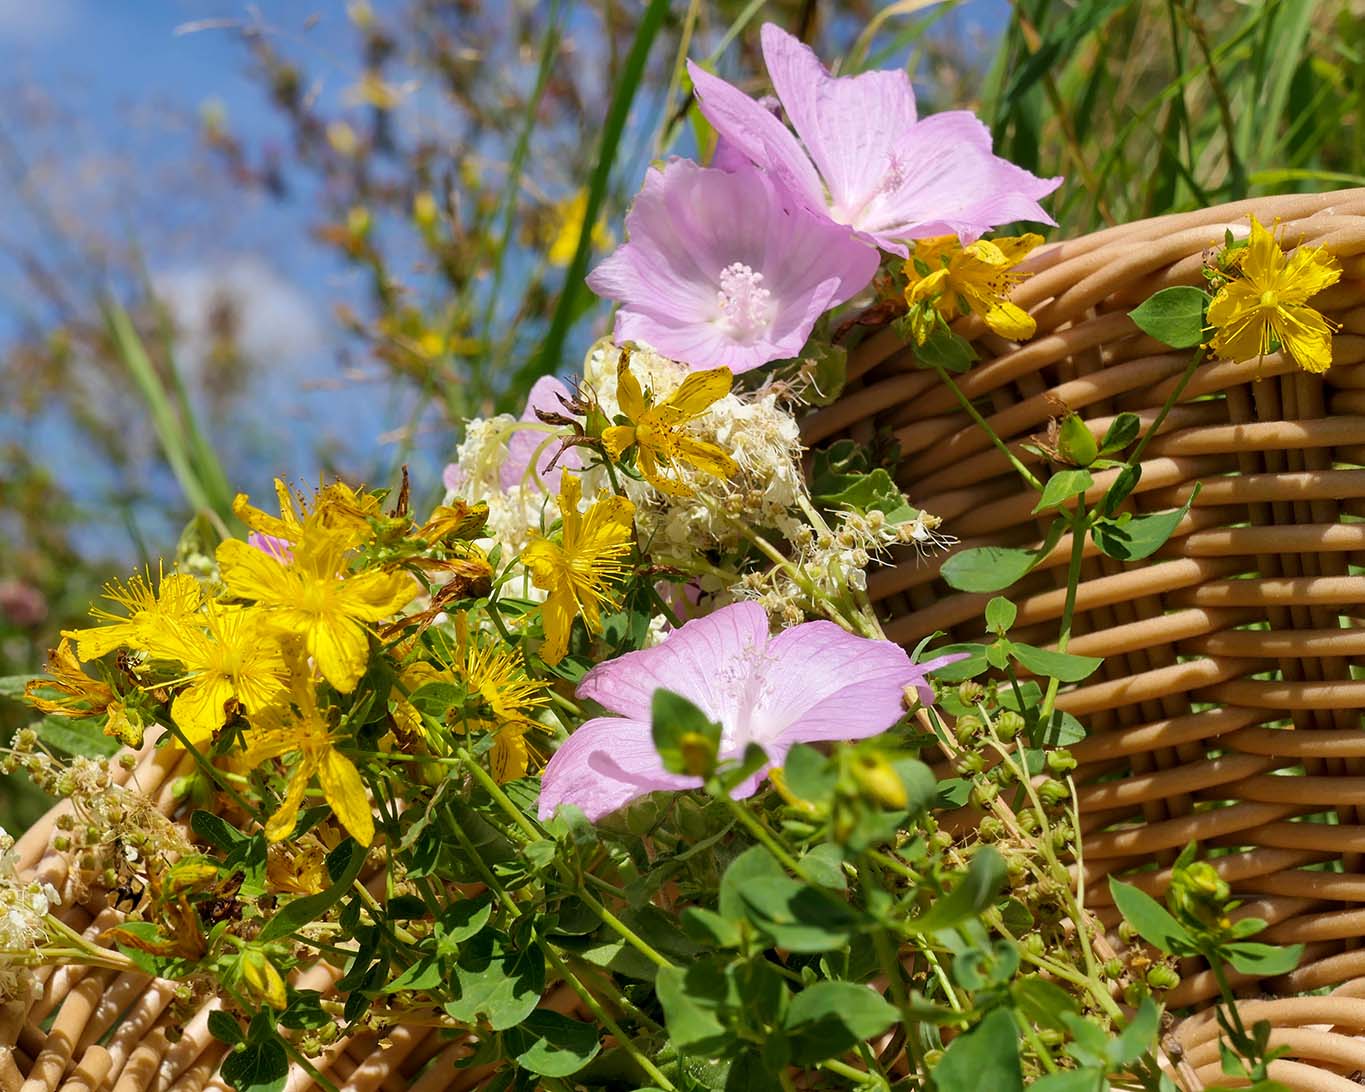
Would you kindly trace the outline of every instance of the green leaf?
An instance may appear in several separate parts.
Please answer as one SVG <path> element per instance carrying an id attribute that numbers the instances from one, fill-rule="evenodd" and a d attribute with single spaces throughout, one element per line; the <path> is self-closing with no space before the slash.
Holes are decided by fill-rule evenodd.
<path id="1" fill-rule="evenodd" d="M 756 845 L 743 852 L 731 862 L 722 876 L 718 896 L 718 907 L 720 915 L 731 922 L 737 922 L 747 917 L 747 908 L 741 893 L 750 884 L 767 881 L 773 878 L 785 879 L 786 875 L 777 861 L 765 847 Z"/>
<path id="2" fill-rule="evenodd" d="M 945 326 L 937 325 L 924 344 L 914 347 L 914 354 L 919 363 L 927 367 L 940 367 L 949 372 L 959 374 L 967 371 L 978 356 L 971 344 Z"/>
<path id="3" fill-rule="evenodd" d="M 986 655 L 986 646 L 974 643 L 961 643 L 944 646 L 935 650 L 937 655 L 965 652 L 969 655 L 965 658 L 946 665 L 935 670 L 934 675 L 935 680 L 947 683 L 958 683 L 984 673 L 989 667 Z"/>
<path id="4" fill-rule="evenodd" d="M 16 675 L 12 676 L 0 676 L 0 697 L 19 699 L 24 695 L 26 687 L 29 682 L 38 681 L 45 677 L 41 675 Z"/>
<path id="5" fill-rule="evenodd" d="M 1157 551 L 1170 537 L 1195 500 L 1201 488 L 1197 482 L 1191 495 L 1180 509 L 1143 516 L 1123 515 L 1116 517 L 1102 517 L 1093 524 L 1091 531 L 1092 539 L 1101 551 L 1109 557 L 1127 561 L 1144 559 Z"/>
<path id="6" fill-rule="evenodd" d="M 1004 636 L 1014 623 L 1017 616 L 1017 607 L 1008 598 L 998 596 L 992 598 L 986 606 L 985 617 L 988 629 L 1000 635 Z"/>
<path id="7" fill-rule="evenodd" d="M 1017 979 L 1011 984 L 1010 991 L 1016 1005 L 1024 1019 L 1039 1026 L 1064 1031 L 1065 1025 L 1060 1018 L 1064 1012 L 1078 1012 L 1076 1002 L 1067 992 L 1052 982 L 1035 975 L 1030 975 Z"/>
<path id="8" fill-rule="evenodd" d="M 1140 419 L 1136 414 L 1129 412 L 1122 412 L 1114 420 L 1100 442 L 1100 455 L 1112 455 L 1121 451 L 1137 438 L 1141 425 Z"/>
<path id="9" fill-rule="evenodd" d="M 462 949 L 455 973 L 457 996 L 443 1005 L 446 1013 L 457 1020 L 472 1024 L 482 1015 L 495 1031 L 504 1030 L 523 1022 L 540 1001 L 545 981 L 545 959 L 537 947 L 515 950 L 504 935 L 485 930 L 477 935 Z"/>
<path id="10" fill-rule="evenodd" d="M 735 924 L 718 914 L 702 907 L 687 907 L 682 911 L 681 921 L 683 928 L 693 937 L 703 943 L 720 948 L 738 948 L 742 942 L 742 935 Z"/>
<path id="11" fill-rule="evenodd" d="M 1173 348 L 1192 348 L 1201 342 L 1205 325 L 1204 314 L 1210 298 L 1203 290 L 1192 286 L 1177 286 L 1158 291 L 1129 313 L 1136 325 L 1146 333 Z"/>
<path id="12" fill-rule="evenodd" d="M 478 934 L 490 919 L 492 908 L 492 896 L 484 895 L 474 898 L 457 900 L 447 907 L 436 921 L 434 929 L 438 954 L 453 956 L 458 950 L 459 945 Z"/>
<path id="13" fill-rule="evenodd" d="M 654 692 L 651 705 L 652 721 L 652 738 L 664 768 L 671 773 L 707 778 L 714 771 L 721 734 L 721 724 L 710 720 L 703 711 L 687 698 L 661 687 Z"/>
<path id="14" fill-rule="evenodd" d="M 843 346 L 821 341 L 809 343 L 801 355 L 804 360 L 813 362 L 815 366 L 805 398 L 812 406 L 827 406 L 833 404 L 842 392 L 846 383 L 847 371 L 847 349 Z"/>
<path id="15" fill-rule="evenodd" d="M 1040 498 L 1031 513 L 1036 514 L 1048 509 L 1060 507 L 1075 496 L 1086 493 L 1094 484 L 1093 477 L 1087 469 L 1068 469 L 1055 472 L 1045 485 Z"/>
<path id="16" fill-rule="evenodd" d="M 888 472 L 881 467 L 866 472 L 838 474 L 830 474 L 817 478 L 813 487 L 814 498 L 822 508 L 863 512 L 880 511 L 892 522 L 903 522 L 914 518 L 919 512 L 907 500 Z"/>
<path id="17" fill-rule="evenodd" d="M 821 981 L 799 992 L 788 1006 L 782 1024 L 784 1030 L 795 1037 L 792 1047 L 792 1062 L 798 1065 L 810 1065 L 831 1057 L 836 1057 L 886 1030 L 899 1019 L 898 1010 L 880 995 L 864 985 L 845 981 Z"/>
<path id="18" fill-rule="evenodd" d="M 248 840 L 248 836 L 237 829 L 216 814 L 203 810 L 195 810 L 190 817 L 190 825 L 193 832 L 200 838 L 214 847 L 226 851 L 232 849 L 240 843 Z"/>
<path id="19" fill-rule="evenodd" d="M 1018 1047 L 1019 1033 L 1009 1009 L 996 1008 L 976 1028 L 952 1041 L 932 1074 L 937 1092 L 982 1092 L 988 1088 L 992 1092 L 1022 1092 L 1024 1086 Z"/>
<path id="20" fill-rule="evenodd" d="M 730 1037 L 720 1018 L 720 1012 L 738 1007 L 739 1001 L 732 993 L 732 983 L 718 964 L 708 959 L 682 967 L 666 967 L 659 970 L 655 985 L 658 998 L 663 1009 L 670 1040 L 678 1049 L 703 1053 L 723 1046 Z"/>
<path id="21" fill-rule="evenodd" d="M 1004 590 L 1027 574 L 1038 562 L 1052 550 L 1066 526 L 1066 520 L 1056 519 L 1044 542 L 1037 551 L 1000 547 L 977 547 L 959 551 L 948 558 L 941 569 L 941 576 L 956 590 L 968 592 L 987 593 Z"/>
<path id="22" fill-rule="evenodd" d="M 836 843 L 828 842 L 816 846 L 800 858 L 800 863 L 803 873 L 819 886 L 838 891 L 845 891 L 847 887 L 847 879 L 844 869 L 844 857 L 843 848 Z M 935 783 L 931 774 L 929 774 L 931 793 Z"/>
<path id="23" fill-rule="evenodd" d="M 1168 911 L 1149 895 L 1137 888 L 1110 876 L 1109 887 L 1117 907 L 1124 918 L 1142 937 L 1166 954 L 1191 954 L 1195 949 L 1193 937 Z"/>
<path id="24" fill-rule="evenodd" d="M 1029 1086 L 1029 1092 L 1106 1092 L 1109 1088 L 1104 1068 L 1084 1068 L 1060 1071 L 1042 1076 Z"/>
<path id="25" fill-rule="evenodd" d="M 826 892 L 782 875 L 763 878 L 745 885 L 739 893 L 747 909 L 749 920 L 772 939 L 777 946 L 794 952 L 821 953 L 845 946 L 866 921 L 860 912 Z"/>
<path id="26" fill-rule="evenodd" d="M 67 755 L 91 758 L 109 757 L 117 753 L 121 746 L 118 740 L 104 734 L 102 718 L 69 718 L 49 716 L 36 722 L 31 726 L 44 744 Z"/>
<path id="27" fill-rule="evenodd" d="M 264 943 L 288 936 L 300 928 L 318 919 L 350 891 L 363 866 L 367 856 L 367 850 L 355 843 L 352 838 L 337 847 L 351 845 L 350 857 L 343 870 L 330 887 L 317 894 L 294 899 L 268 920 L 258 936 L 259 942 Z"/>
<path id="28" fill-rule="evenodd" d="M 951 926 L 972 916 L 993 903 L 1006 877 L 1005 864 L 999 853 L 989 846 L 981 846 L 973 855 L 966 871 L 960 874 L 957 883 L 948 894 L 936 900 L 924 915 L 907 923 L 911 930 L 921 935 L 926 935 Z"/>
<path id="29" fill-rule="evenodd" d="M 1034 675 L 1056 678 L 1061 682 L 1078 682 L 1092 674 L 1103 662 L 1103 658 L 1076 655 L 1047 650 L 1016 642 L 1010 642 L 1010 655 Z"/>
<path id="30" fill-rule="evenodd" d="M 1223 946 L 1221 950 L 1239 973 L 1261 977 L 1284 974 L 1294 969 L 1302 958 L 1304 946 L 1300 944 L 1277 946 L 1254 942 L 1235 942 Z"/>
<path id="31" fill-rule="evenodd" d="M 236 1018 L 221 1010 L 215 1010 L 209 1014 L 207 1025 L 209 1032 L 216 1039 L 231 1046 L 246 1041 L 243 1032 Z"/>
<path id="32" fill-rule="evenodd" d="M 382 992 L 391 993 L 403 990 L 430 990 L 440 985 L 446 978 L 439 958 L 435 955 L 426 955 L 416 961 L 401 974 L 387 984 Z"/>
<path id="33" fill-rule="evenodd" d="M 249 1042 L 242 1047 L 229 1052 L 221 1064 L 220 1072 L 225 1081 L 239 1092 L 279 1092 L 284 1086 L 289 1070 L 288 1056 L 282 1043 L 276 1036 L 258 1041 Z"/>
<path id="34" fill-rule="evenodd" d="M 1101 502 L 1100 509 L 1104 517 L 1114 517 L 1125 499 L 1132 493 L 1141 479 L 1142 469 L 1141 464 L 1123 467 L 1110 486 Z"/>
<path id="35" fill-rule="evenodd" d="M 516 1055 L 517 1062 L 523 1069 L 540 1076 L 554 1078 L 567 1077 L 579 1071 L 595 1057 L 601 1046 L 596 1027 L 591 1024 L 575 1020 L 548 1009 L 535 1009 L 516 1030 L 531 1039 L 530 1045 Z"/>
<path id="36" fill-rule="evenodd" d="M 837 764 L 829 757 L 807 744 L 798 744 L 788 752 L 783 769 L 786 785 L 797 797 L 815 803 L 827 801 L 833 793 L 838 780 Z"/>
<path id="37" fill-rule="evenodd" d="M 1159 1009 L 1150 997 L 1145 997 L 1128 1024 L 1119 1036 L 1108 1045 L 1107 1054 L 1111 1069 L 1120 1069 L 1135 1061 L 1156 1045 L 1159 1025 Z"/>

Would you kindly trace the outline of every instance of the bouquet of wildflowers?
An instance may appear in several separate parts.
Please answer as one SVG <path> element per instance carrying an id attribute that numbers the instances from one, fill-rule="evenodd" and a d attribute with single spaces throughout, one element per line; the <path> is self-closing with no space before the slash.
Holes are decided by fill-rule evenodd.
<path id="1" fill-rule="evenodd" d="M 1206 865 L 1182 860 L 1174 917 L 1132 888 L 1115 896 L 1139 930 L 1164 913 L 1185 941 L 1128 962 L 1081 905 L 1067 743 L 1083 730 L 1053 706 L 1059 684 L 1084 678 L 1099 661 L 1011 641 L 1012 604 L 990 600 L 990 644 L 910 652 L 885 639 L 865 591 L 869 566 L 941 548 L 952 540 L 894 484 L 895 450 L 880 442 L 802 450 L 799 411 L 832 402 L 844 381 L 834 311 L 849 304 L 896 312 L 927 367 L 958 371 L 964 346 L 947 324 L 970 312 L 1009 339 L 1031 337 L 1032 319 L 1008 300 L 1018 262 L 1040 239 L 981 237 L 1012 220 L 1048 221 L 1038 202 L 1056 186 L 993 156 L 987 131 L 967 112 L 919 118 L 903 72 L 832 78 L 808 49 L 771 25 L 762 34 L 769 74 L 786 118 L 694 65 L 699 107 L 720 138 L 710 167 L 679 159 L 650 170 L 626 223 L 628 241 L 589 276 L 592 288 L 620 304 L 613 338 L 594 345 L 574 380 L 540 379 L 523 413 L 470 421 L 435 511 L 414 513 L 408 489 L 278 488 L 274 505 L 235 500 L 242 537 L 187 537 L 173 565 L 111 585 L 91 627 L 68 632 L 27 699 L 46 716 L 4 760 L 70 801 L 52 843 L 63 864 L 48 880 L 4 877 L 4 992 L 21 1000 L 36 984 L 25 969 L 64 962 L 147 972 L 178 983 L 173 1003 L 186 1017 L 213 999 L 202 1033 L 220 1044 L 222 1079 L 241 1092 L 279 1092 L 293 1067 L 326 1088 L 340 1038 L 400 1026 L 436 1027 L 454 1048 L 430 1063 L 487 1088 L 935 1088 L 942 1092 L 1175 1087 L 1156 1045 L 1159 995 L 1179 982 L 1173 959 L 1249 949 Z M 118 919 L 90 935 L 62 923 L 60 904 L 109 903 Z M 169 820 L 140 788 L 139 775 L 159 760 L 176 769 Z M 1086 464 L 1120 453 L 1136 430 L 1094 447 Z M 1248 1074 L 1264 1076 L 1264 1050 L 1247 1035 Z"/>

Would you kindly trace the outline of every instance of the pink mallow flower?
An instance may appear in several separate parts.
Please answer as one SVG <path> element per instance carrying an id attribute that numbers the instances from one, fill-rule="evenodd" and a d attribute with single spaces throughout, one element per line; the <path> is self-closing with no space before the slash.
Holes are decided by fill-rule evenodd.
<path id="1" fill-rule="evenodd" d="M 629 653 L 593 668 L 578 685 L 577 696 L 594 700 L 615 715 L 588 720 L 554 753 L 542 776 L 539 817 L 548 819 L 563 802 L 576 805 L 593 821 L 650 792 L 697 788 L 703 779 L 667 773 L 652 740 L 651 705 L 655 691 L 664 688 L 687 698 L 722 727 L 719 759 L 740 759 L 750 742 L 763 747 L 769 764 L 733 790 L 735 798 L 753 794 L 771 766 L 781 766 L 789 749 L 799 743 L 866 738 L 890 729 L 906 711 L 906 689 L 913 686 L 926 704 L 934 699 L 926 674 L 961 657 L 959 653 L 917 665 L 894 643 L 855 636 L 829 621 L 807 622 L 770 636 L 766 611 L 756 603 L 742 601 L 685 624 L 656 646 Z"/>
<path id="2" fill-rule="evenodd" d="M 918 120 L 913 89 L 905 71 L 876 71 L 849 77 L 832 77 L 808 47 L 776 26 L 766 23 L 762 29 L 763 52 L 770 79 L 796 135 L 766 108 L 724 80 L 688 63 L 702 111 L 731 151 L 738 149 L 755 165 L 779 180 L 804 207 L 854 229 L 892 253 L 907 256 L 906 240 L 954 234 L 970 242 L 990 228 L 1017 220 L 1055 223 L 1037 202 L 1059 186 L 1061 178 L 1042 179 L 993 154 L 990 131 L 969 111 L 944 112 Z"/>
<path id="3" fill-rule="evenodd" d="M 733 172 L 706 168 L 685 160 L 672 160 L 662 170 L 651 169 L 625 221 L 629 240 L 589 274 L 588 284 L 598 295 L 620 301 L 614 333 L 618 344 L 633 340 L 694 368 L 727 367 L 737 374 L 799 353 L 821 313 L 851 298 L 868 284 L 879 266 L 876 251 L 846 230 L 795 205 L 772 180 L 751 168 Z"/>
<path id="4" fill-rule="evenodd" d="M 248 544 L 272 557 L 283 564 L 290 564 L 293 560 L 293 547 L 286 538 L 253 531 L 248 536 Z"/>

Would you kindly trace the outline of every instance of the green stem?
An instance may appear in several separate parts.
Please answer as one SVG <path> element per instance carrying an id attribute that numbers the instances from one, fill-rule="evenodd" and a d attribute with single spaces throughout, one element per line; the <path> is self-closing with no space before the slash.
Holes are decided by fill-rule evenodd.
<path id="1" fill-rule="evenodd" d="M 1036 492 L 1041 492 L 1043 487 L 1037 478 L 1018 458 L 1008 447 L 976 409 L 941 364 L 932 364 L 931 366 L 942 382 L 947 385 L 963 409 L 969 416 L 987 435 L 995 446 L 1006 458 L 1029 487 Z"/>
<path id="2" fill-rule="evenodd" d="M 734 816 L 782 865 L 799 878 L 808 883 L 812 882 L 795 858 L 776 840 L 768 829 L 751 815 L 746 808 L 731 797 L 728 792 L 722 791 L 714 794 L 722 800 Z"/>
<path id="3" fill-rule="evenodd" d="M 538 944 L 556 974 L 571 987 L 598 1021 L 611 1033 L 617 1043 L 635 1062 L 657 1087 L 667 1092 L 677 1092 L 676 1087 L 634 1043 L 592 994 L 560 958 L 553 945 L 537 935 Z"/>
<path id="4" fill-rule="evenodd" d="M 1070 638 L 1088 524 L 1088 510 L 1083 494 L 1079 498 L 1071 520 L 1072 547 L 1068 568 L 1066 594 L 1057 645 L 1058 653 L 1065 653 Z M 1045 697 L 1040 712 L 1040 724 L 1046 727 L 1052 715 L 1060 684 L 1056 675 L 1049 678 Z"/>
<path id="5" fill-rule="evenodd" d="M 1202 344 L 1192 357 L 1178 382 L 1166 399 L 1152 425 L 1139 441 L 1136 447 L 1126 461 L 1126 465 L 1133 467 L 1138 466 L 1142 455 L 1151 440 L 1156 436 L 1169 413 L 1183 393 L 1206 354 L 1206 348 Z"/>

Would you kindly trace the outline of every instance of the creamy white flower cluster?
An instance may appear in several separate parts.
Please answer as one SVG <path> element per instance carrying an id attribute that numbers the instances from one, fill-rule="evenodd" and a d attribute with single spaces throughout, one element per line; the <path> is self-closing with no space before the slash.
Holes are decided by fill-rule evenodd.
<path id="1" fill-rule="evenodd" d="M 25 881 L 18 876 L 12 838 L 0 828 L 0 1000 L 23 996 L 29 981 L 30 973 L 25 956 L 35 951 L 47 938 L 46 915 L 61 903 L 60 895 L 52 884 L 35 880 Z"/>

